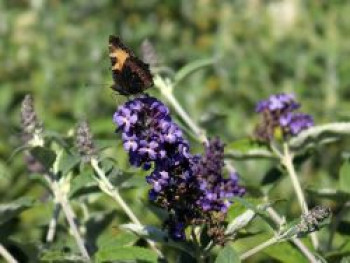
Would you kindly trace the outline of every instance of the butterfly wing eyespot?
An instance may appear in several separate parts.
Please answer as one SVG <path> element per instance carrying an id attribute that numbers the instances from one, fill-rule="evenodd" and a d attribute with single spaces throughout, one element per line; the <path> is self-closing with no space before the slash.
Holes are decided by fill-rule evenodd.
<path id="1" fill-rule="evenodd" d="M 122 95 L 128 95 L 137 94 L 142 92 L 152 86 L 153 86 L 153 77 L 150 71 L 148 64 L 144 62 L 134 55 L 132 51 L 128 47 L 124 45 L 119 37 L 113 36 L 109 36 L 109 56 L 111 60 L 112 68 L 112 73 L 113 79 L 115 83 L 112 85 L 112 89 L 118 92 Z"/>

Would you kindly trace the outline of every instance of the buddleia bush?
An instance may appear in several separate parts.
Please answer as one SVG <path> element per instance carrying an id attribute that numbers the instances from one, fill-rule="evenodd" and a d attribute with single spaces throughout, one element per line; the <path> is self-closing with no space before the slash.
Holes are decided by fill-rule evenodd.
<path id="1" fill-rule="evenodd" d="M 0 78 L 5 85 L 0 91 L 1 102 L 0 131 L 4 140 L 0 153 L 7 160 L 0 162 L 1 179 L 0 230 L 0 254 L 7 262 L 185 262 L 347 262 L 349 253 L 348 210 L 350 195 L 348 140 L 350 129 L 347 114 L 347 55 L 348 4 L 322 2 L 272 1 L 261 3 L 255 1 L 219 2 L 183 2 L 177 5 L 168 1 L 143 3 L 121 2 L 115 10 L 109 0 L 97 4 L 69 3 L 44 3 L 31 0 L 29 12 L 16 14 L 26 3 L 5 5 L 14 12 L 1 11 L 4 22 L 0 28 L 2 42 Z M 120 94 L 105 87 L 112 83 L 106 42 L 108 34 L 120 34 L 134 47 L 141 46 L 140 51 L 134 50 L 147 65 L 141 69 L 152 71 L 154 86 L 134 95 Z M 129 71 L 124 80 L 139 84 Z"/>

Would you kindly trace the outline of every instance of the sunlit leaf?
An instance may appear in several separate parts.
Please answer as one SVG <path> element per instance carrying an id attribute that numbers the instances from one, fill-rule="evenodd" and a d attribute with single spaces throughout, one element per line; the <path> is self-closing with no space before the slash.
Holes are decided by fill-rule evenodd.
<path id="1" fill-rule="evenodd" d="M 246 226 L 252 221 L 256 214 L 256 212 L 250 209 L 247 210 L 247 211 L 240 215 L 229 223 L 226 229 L 225 234 L 227 235 L 231 235 L 233 234 L 240 229 Z"/>
<path id="2" fill-rule="evenodd" d="M 276 226 L 275 225 L 274 221 L 272 220 L 270 216 L 266 211 L 266 209 L 273 205 L 275 203 L 281 200 L 277 200 L 271 201 L 269 203 L 263 204 L 259 204 L 260 201 L 257 199 L 251 199 L 236 197 L 235 197 L 231 199 L 238 202 L 247 208 L 247 210 L 251 210 L 257 215 L 261 217 L 267 223 L 272 227 Z"/>

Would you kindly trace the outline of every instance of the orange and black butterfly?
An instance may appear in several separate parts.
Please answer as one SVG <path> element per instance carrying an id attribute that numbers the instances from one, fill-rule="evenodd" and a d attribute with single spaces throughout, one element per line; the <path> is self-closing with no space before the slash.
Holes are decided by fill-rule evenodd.
<path id="1" fill-rule="evenodd" d="M 134 54 L 129 48 L 124 45 L 119 37 L 113 36 L 109 36 L 109 55 L 111 60 L 112 66 L 112 72 L 114 83 L 111 88 L 119 93 L 119 94 L 128 96 L 129 95 L 134 95 L 140 93 L 154 85 L 153 84 L 153 77 L 150 71 L 149 65 L 138 58 Z"/>

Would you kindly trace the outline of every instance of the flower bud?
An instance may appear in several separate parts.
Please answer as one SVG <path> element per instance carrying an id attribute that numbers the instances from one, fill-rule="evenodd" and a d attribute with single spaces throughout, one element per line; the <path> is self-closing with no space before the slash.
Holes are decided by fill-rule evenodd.
<path id="1" fill-rule="evenodd" d="M 42 123 L 39 121 L 36 113 L 34 107 L 33 99 L 31 95 L 26 95 L 22 102 L 21 111 L 21 123 L 23 134 L 22 138 L 25 143 L 27 143 L 32 140 L 35 136 L 36 135 L 41 136 L 43 130 Z"/>
<path id="2" fill-rule="evenodd" d="M 76 146 L 84 162 L 89 162 L 93 156 L 94 157 L 96 154 L 96 149 L 93 141 L 93 137 L 87 122 L 83 121 L 78 124 L 76 131 Z"/>
<path id="3" fill-rule="evenodd" d="M 306 214 L 302 215 L 301 220 L 301 222 L 296 226 L 297 230 L 297 236 L 300 237 L 312 232 L 319 230 L 322 223 L 329 217 L 330 217 L 331 213 L 330 209 L 327 207 L 320 206 L 316 206 Z"/>

